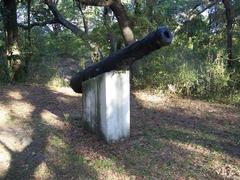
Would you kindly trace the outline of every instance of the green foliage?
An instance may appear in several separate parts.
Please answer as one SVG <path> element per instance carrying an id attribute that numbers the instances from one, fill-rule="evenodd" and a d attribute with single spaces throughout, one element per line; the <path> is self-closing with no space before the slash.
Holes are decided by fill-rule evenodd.
<path id="1" fill-rule="evenodd" d="M 218 62 L 214 63 L 208 63 L 203 71 L 204 72 L 200 72 L 197 84 L 196 83 L 197 89 L 197 95 L 199 95 L 207 97 L 218 97 L 227 93 L 230 89 L 229 86 L 228 88 L 230 78 L 230 74 L 231 73 L 227 72 L 225 64 L 222 62 Z"/>
<path id="2" fill-rule="evenodd" d="M 217 33 L 209 31 L 209 22 L 207 16 L 199 16 L 192 20 L 184 22 L 184 18 L 190 10 L 188 5 L 193 8 L 197 3 L 197 1 L 187 2 L 183 1 L 169 2 L 165 1 L 155 5 L 152 21 L 149 21 L 149 17 L 145 13 L 149 7 L 145 6 L 143 1 L 141 6 L 143 14 L 136 16 L 133 13 L 134 20 L 139 28 L 135 32 L 136 36 L 142 37 L 148 31 L 149 27 L 155 26 L 160 23 L 164 22 L 170 26 L 170 28 L 174 30 L 180 24 L 180 30 L 175 34 L 173 44 L 169 47 L 151 55 L 140 62 L 136 63 L 133 69 L 133 83 L 136 88 L 148 88 L 173 92 L 178 94 L 207 99 L 210 100 L 218 100 L 227 102 L 232 101 L 237 102 L 239 95 L 240 84 L 239 80 L 239 67 L 240 63 L 235 61 L 235 71 L 230 71 L 226 66 L 227 61 L 225 33 L 225 28 L 223 24 L 217 29 Z M 235 57 L 240 57 L 238 34 L 237 31 L 240 27 L 236 26 L 234 33 L 234 53 Z M 221 7 L 218 13 L 222 12 Z M 222 23 L 222 20 L 218 21 Z"/>
<path id="3" fill-rule="evenodd" d="M 29 75 L 28 81 L 33 83 L 36 84 L 46 84 L 50 81 L 55 77 L 57 72 L 56 68 L 54 68 L 54 65 L 56 61 L 56 56 L 52 55 L 47 55 L 49 56 L 44 56 L 44 58 L 36 57 L 32 59 L 33 63 L 32 61 L 30 68 L 30 73 L 29 71 L 30 77 Z"/>
<path id="4" fill-rule="evenodd" d="M 3 55 L 0 60 L 1 61 L 0 66 L 0 83 L 5 83 L 9 81 L 9 73 L 7 64 L 7 60 L 6 59 Z"/>
<path id="5" fill-rule="evenodd" d="M 207 6 L 206 2 L 196 0 L 192 1 L 183 0 L 171 1 L 157 1 L 153 0 L 147 1 L 142 0 L 136 1 L 124 0 L 123 3 L 128 12 L 130 23 L 133 27 L 134 34 L 136 39 L 140 39 L 150 32 L 154 30 L 159 26 L 166 25 L 173 31 L 179 28 L 174 35 L 174 40 L 171 46 L 156 52 L 136 63 L 132 68 L 133 72 L 132 80 L 134 88 L 146 88 L 164 91 L 170 91 L 182 95 L 208 99 L 209 100 L 227 100 L 237 102 L 240 96 L 240 61 L 236 60 L 234 63 L 234 70 L 229 70 L 226 66 L 227 59 L 226 46 L 226 26 L 225 18 L 222 18 L 224 13 L 224 6 L 220 2 L 211 9 L 203 14 L 197 13 Z M 56 64 L 58 57 L 70 57 L 75 59 L 83 69 L 88 61 L 95 62 L 100 60 L 102 56 L 104 57 L 109 55 L 111 47 L 108 35 L 111 34 L 117 42 L 117 47 L 121 48 L 124 44 L 121 32 L 116 18 L 110 12 L 107 21 L 103 15 L 103 8 L 99 7 L 89 7 L 83 6 L 82 9 L 87 22 L 89 31 L 85 38 L 87 42 L 76 36 L 59 24 L 50 25 L 43 27 L 34 27 L 31 32 L 31 47 L 29 44 L 26 31 L 19 28 L 19 46 L 23 62 L 30 60 L 28 81 L 54 85 L 66 85 L 64 81 L 58 76 Z M 75 24 L 83 30 L 83 23 L 82 14 L 71 0 L 57 2 L 57 8 L 63 17 Z M 33 16 L 32 21 L 37 22 L 53 19 L 53 16 L 45 4 L 40 1 L 33 0 L 31 10 Z M 0 81 L 6 81 L 8 77 L 7 73 L 9 70 L 4 59 L 4 33 L 0 30 L 0 49 L 1 53 L 0 74 Z M 233 32 L 233 53 L 235 58 L 240 57 L 240 25 L 235 22 Z M 18 6 L 18 14 L 22 22 L 26 24 L 26 20 L 27 11 L 26 2 L 22 1 Z M 239 3 L 232 1 L 233 8 L 235 13 L 236 22 L 239 20 Z M 198 14 L 196 17 L 192 18 L 194 14 Z M 195 6 L 201 3 L 201 6 Z M 2 22 L 0 26 L 2 29 Z"/>
<path id="6" fill-rule="evenodd" d="M 178 75 L 176 79 L 176 83 L 177 90 L 185 95 L 191 95 L 192 92 L 191 91 L 195 84 L 197 80 L 197 74 L 196 70 L 192 69 L 188 66 L 185 64 L 183 64 L 183 65 L 179 67 Z"/>

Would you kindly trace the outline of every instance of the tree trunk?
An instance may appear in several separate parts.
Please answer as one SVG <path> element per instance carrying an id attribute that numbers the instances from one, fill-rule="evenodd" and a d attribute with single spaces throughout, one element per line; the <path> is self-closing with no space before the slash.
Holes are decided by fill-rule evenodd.
<path id="1" fill-rule="evenodd" d="M 27 56 L 25 60 L 25 65 L 24 70 L 25 68 L 25 73 L 28 73 L 29 67 L 29 61 L 31 61 L 31 51 L 30 53 L 32 45 L 31 40 L 31 0 L 27 0 L 27 22 L 28 26 L 27 33 L 28 46 L 27 50 L 28 48 Z"/>
<path id="2" fill-rule="evenodd" d="M 233 68 L 233 63 L 232 58 L 233 60 L 233 54 L 232 50 L 233 46 L 233 33 L 232 35 L 233 27 L 233 19 L 232 15 L 231 0 L 223 0 L 224 8 L 225 6 L 226 22 L 226 33 L 227 45 L 227 49 L 228 61 L 227 63 L 229 68 Z"/>
<path id="3" fill-rule="evenodd" d="M 10 74 L 10 79 L 15 80 L 19 79 L 18 78 L 18 73 L 20 72 L 21 62 L 20 57 L 19 59 L 20 52 L 19 52 L 17 40 L 18 36 L 17 16 L 16 9 L 16 0 L 5 0 L 3 1 L 4 11 L 4 28 L 6 36 L 6 53 L 8 60 L 8 65 L 12 70 L 12 72 Z"/>
<path id="4" fill-rule="evenodd" d="M 114 13 L 118 21 L 120 28 L 122 32 L 123 37 L 126 45 L 128 45 L 134 42 L 135 41 L 134 36 L 134 35 L 130 26 L 130 24 L 128 20 L 127 13 L 124 6 L 122 5 L 121 1 L 117 0 L 119 1 L 114 1 L 110 6 L 110 7 Z"/>
<path id="5" fill-rule="evenodd" d="M 4 25 L 6 33 L 6 41 L 8 49 L 10 48 L 16 43 L 17 39 L 18 30 L 17 27 L 17 22 L 16 5 L 16 1 L 14 0 L 4 0 L 5 15 L 4 20 Z"/>

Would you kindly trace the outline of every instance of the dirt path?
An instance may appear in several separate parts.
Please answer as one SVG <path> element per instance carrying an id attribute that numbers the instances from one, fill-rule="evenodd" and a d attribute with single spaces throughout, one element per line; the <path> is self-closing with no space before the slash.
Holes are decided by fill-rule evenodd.
<path id="1" fill-rule="evenodd" d="M 23 85 L 0 87 L 0 179 L 55 179 L 152 179 L 156 178 L 165 179 L 222 179 L 227 178 L 240 179 L 240 109 L 232 106 L 213 104 L 195 100 L 160 97 L 141 92 L 134 92 L 131 98 L 131 138 L 122 142 L 110 145 L 106 144 L 95 136 L 85 131 L 82 126 L 81 115 L 81 97 L 68 88 L 53 89 Z"/>

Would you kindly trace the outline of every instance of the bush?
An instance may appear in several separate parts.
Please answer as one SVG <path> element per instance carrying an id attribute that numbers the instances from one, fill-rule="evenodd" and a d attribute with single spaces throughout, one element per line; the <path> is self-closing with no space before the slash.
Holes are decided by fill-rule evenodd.
<path id="1" fill-rule="evenodd" d="M 197 96 L 211 98 L 211 97 L 215 98 L 223 96 L 231 90 L 229 85 L 230 81 L 230 74 L 227 70 L 226 65 L 222 62 L 224 61 L 218 61 L 220 62 L 210 63 L 206 64 L 205 68 L 201 71 L 200 71 L 197 83 L 195 85 L 197 90 L 196 93 Z"/>
<path id="2" fill-rule="evenodd" d="M 240 80 L 239 73 L 235 72 L 229 72 L 226 66 L 226 55 L 219 49 L 214 48 L 206 50 L 196 51 L 192 51 L 191 48 L 179 46 L 174 43 L 172 46 L 167 48 L 162 51 L 161 50 L 145 58 L 134 65 L 132 76 L 133 87 L 143 89 L 147 88 L 165 92 L 170 91 L 181 95 L 201 98 L 209 100 L 229 101 L 233 98 L 235 103 L 239 96 Z"/>

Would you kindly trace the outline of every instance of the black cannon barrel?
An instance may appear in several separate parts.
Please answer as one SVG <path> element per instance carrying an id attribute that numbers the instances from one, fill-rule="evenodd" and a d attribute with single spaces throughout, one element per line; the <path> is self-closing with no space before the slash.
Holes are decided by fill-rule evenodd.
<path id="1" fill-rule="evenodd" d="M 73 76 L 70 82 L 70 86 L 75 92 L 80 93 L 82 92 L 82 82 L 83 82 L 103 73 L 108 72 L 113 70 L 117 70 L 126 69 L 126 67 L 129 67 L 132 63 L 155 50 L 156 50 L 164 46 L 167 46 L 171 44 L 172 40 L 173 37 L 171 32 L 165 27 L 159 27 L 157 30 L 149 34 L 144 38 L 141 40 L 137 41 L 130 45 L 103 59 L 99 62 L 93 65 L 89 66 L 89 67 Z"/>

